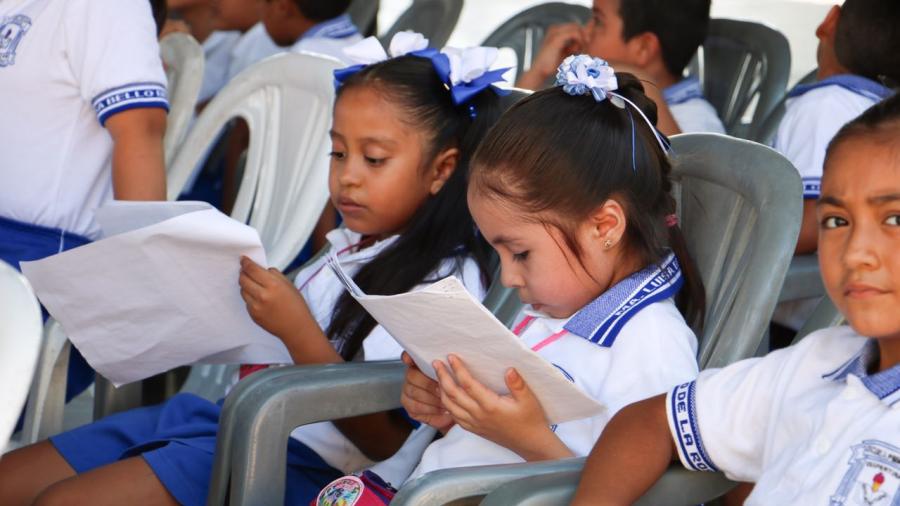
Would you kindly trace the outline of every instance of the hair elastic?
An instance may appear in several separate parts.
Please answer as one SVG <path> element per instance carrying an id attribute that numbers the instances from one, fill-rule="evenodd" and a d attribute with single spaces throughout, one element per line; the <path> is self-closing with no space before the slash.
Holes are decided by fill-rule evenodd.
<path id="1" fill-rule="evenodd" d="M 582 54 L 568 56 L 558 67 L 555 84 L 563 88 L 565 92 L 573 96 L 590 95 L 598 102 L 609 99 L 615 107 L 625 108 L 626 104 L 638 112 L 650 129 L 664 153 L 670 152 L 670 147 L 653 124 L 640 108 L 626 97 L 616 92 L 618 84 L 614 69 L 603 59 Z M 634 169 L 634 154 L 635 144 L 634 123 L 632 117 L 632 145 L 633 155 L 632 160 Z"/>

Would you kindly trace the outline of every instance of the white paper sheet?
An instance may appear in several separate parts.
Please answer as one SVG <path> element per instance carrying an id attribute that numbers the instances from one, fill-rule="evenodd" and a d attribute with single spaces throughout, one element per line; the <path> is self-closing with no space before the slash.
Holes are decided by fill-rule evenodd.
<path id="1" fill-rule="evenodd" d="M 255 230 L 224 215 L 218 211 L 196 203 L 156 202 L 136 205 L 117 203 L 99 212 L 97 217 L 116 234 L 90 244 L 34 262 L 22 262 L 22 269 L 50 314 L 60 322 L 72 342 L 98 372 L 118 386 L 194 362 L 215 363 L 291 363 L 290 356 L 282 342 L 255 324 L 249 316 L 239 291 L 240 256 L 245 255 L 262 265 L 266 265 L 265 253 Z"/>
<path id="2" fill-rule="evenodd" d="M 431 363 L 435 360 L 447 361 L 448 355 L 454 354 L 460 357 L 477 380 L 497 393 L 508 394 L 504 378 L 507 369 L 513 367 L 520 373 L 539 400 L 551 425 L 598 415 L 606 409 L 565 378 L 561 372 L 525 345 L 468 292 L 457 278 L 449 277 L 417 291 L 390 296 L 366 295 L 341 268 L 333 254 L 328 264 L 354 297 L 407 351 L 421 370 L 431 378 L 437 378 Z"/>

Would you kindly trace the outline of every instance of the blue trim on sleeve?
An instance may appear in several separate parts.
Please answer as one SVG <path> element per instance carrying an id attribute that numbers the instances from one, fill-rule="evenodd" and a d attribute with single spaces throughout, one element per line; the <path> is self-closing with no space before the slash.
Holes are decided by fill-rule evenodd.
<path id="1" fill-rule="evenodd" d="M 820 197 L 821 189 L 821 177 L 802 177 L 803 187 L 803 199 L 817 199 Z"/>
<path id="2" fill-rule="evenodd" d="M 695 389 L 696 383 L 692 381 L 678 386 L 669 394 L 673 433 L 682 462 L 687 468 L 696 471 L 718 472 L 719 470 L 712 462 L 703 446 L 696 418 Z"/>
<path id="3" fill-rule="evenodd" d="M 104 126 L 109 117 L 120 112 L 137 108 L 161 108 L 169 111 L 166 87 L 158 83 L 134 83 L 108 90 L 98 95 L 92 102 L 100 124 Z"/>

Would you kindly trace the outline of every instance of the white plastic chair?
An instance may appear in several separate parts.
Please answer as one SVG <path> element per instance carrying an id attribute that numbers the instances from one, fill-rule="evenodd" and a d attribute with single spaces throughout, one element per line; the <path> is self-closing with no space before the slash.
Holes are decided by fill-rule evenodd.
<path id="1" fill-rule="evenodd" d="M 28 393 L 41 345 L 41 316 L 40 307 L 28 281 L 19 273 L 5 262 L 0 262 L 0 382 L 3 386 L 0 392 L 0 453 L 5 448 L 14 429 Z"/>
<path id="2" fill-rule="evenodd" d="M 192 120 L 203 78 L 205 62 L 203 48 L 190 34 L 174 33 L 163 38 L 160 42 L 161 57 L 165 67 L 168 84 L 169 104 L 170 108 L 168 116 L 166 134 L 164 140 L 165 163 L 168 168 L 186 136 Z"/>
<path id="3" fill-rule="evenodd" d="M 243 177 L 231 216 L 254 227 L 259 232 L 270 265 L 282 270 L 295 258 L 309 237 L 328 198 L 328 153 L 331 145 L 328 136 L 334 98 L 333 71 L 344 65 L 338 61 L 320 56 L 288 53 L 274 56 L 252 66 L 240 74 L 218 93 L 201 114 L 171 166 L 168 175 L 169 198 L 176 198 L 200 160 L 204 158 L 210 145 L 217 141 L 221 130 L 234 118 L 242 117 L 248 125 L 250 137 Z M 191 392 L 213 401 L 223 396 L 236 367 L 224 365 L 200 365 L 193 367 L 182 391 Z M 106 379 L 97 377 L 94 418 L 141 405 L 142 392 L 137 383 L 114 389 Z"/>
<path id="4" fill-rule="evenodd" d="M 330 142 L 328 135 L 334 98 L 333 71 L 343 65 L 339 61 L 320 56 L 288 53 L 270 57 L 252 66 L 237 76 L 214 98 L 199 117 L 171 165 L 168 175 L 169 199 L 177 198 L 196 167 L 228 122 L 237 117 L 246 120 L 250 133 L 246 166 L 231 216 L 256 228 L 265 247 L 270 265 L 280 269 L 286 268 L 299 252 L 310 234 L 328 198 L 327 186 Z"/>

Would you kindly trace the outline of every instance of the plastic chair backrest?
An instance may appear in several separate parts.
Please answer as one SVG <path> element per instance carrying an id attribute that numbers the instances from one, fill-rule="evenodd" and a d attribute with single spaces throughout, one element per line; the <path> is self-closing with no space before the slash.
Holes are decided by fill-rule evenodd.
<path id="1" fill-rule="evenodd" d="M 785 94 L 791 64 L 789 43 L 783 34 L 772 28 L 755 22 L 726 19 L 711 19 L 708 35 L 697 58 L 689 67 L 692 74 L 699 74 L 706 99 L 715 107 L 728 133 L 745 138 L 756 139 L 754 130 L 771 112 Z M 755 105 L 750 123 L 742 122 L 745 114 Z"/>
<path id="2" fill-rule="evenodd" d="M 3 387 L 0 391 L 0 433 L 0 454 L 6 446 L 18 420 L 28 394 L 42 341 L 42 318 L 39 304 L 27 280 L 19 272 L 9 265 L 0 260 L 0 381 Z"/>
<path id="3" fill-rule="evenodd" d="M 176 198 L 212 143 L 216 140 L 220 132 L 233 118 L 240 117 L 246 121 L 250 132 L 250 140 L 244 174 L 231 216 L 256 228 L 266 249 L 269 264 L 280 269 L 286 268 L 306 242 L 328 197 L 327 185 L 330 141 L 328 137 L 334 99 L 333 70 L 343 65 L 338 61 L 319 56 L 288 53 L 270 57 L 242 72 L 221 91 L 203 111 L 175 159 L 169 174 L 169 199 Z"/>
<path id="4" fill-rule="evenodd" d="M 705 285 L 707 308 L 700 344 L 700 368 L 721 366 L 753 355 L 765 333 L 793 252 L 800 225 L 802 198 L 801 180 L 795 168 L 781 155 L 769 148 L 753 142 L 716 134 L 693 133 L 674 136 L 671 141 L 674 152 L 673 189 L 686 242 Z"/>
<path id="5" fill-rule="evenodd" d="M 517 56 L 516 76 L 521 76 L 523 72 L 529 69 L 532 62 L 539 50 L 549 27 L 553 25 L 567 23 L 586 23 L 590 18 L 591 10 L 584 6 L 558 2 L 551 2 L 538 5 L 525 10 L 515 15 L 501 25 L 486 38 L 482 45 L 492 47 L 508 47 L 514 50 Z"/>
<path id="6" fill-rule="evenodd" d="M 755 134 L 755 140 L 766 145 L 772 145 L 779 126 L 786 112 L 787 93 L 776 105 L 773 109 L 760 125 Z M 818 69 L 813 69 L 797 82 L 795 86 L 814 83 L 817 79 Z"/>
<path id="7" fill-rule="evenodd" d="M 463 0 L 413 0 L 412 4 L 395 22 L 386 32 L 379 37 L 386 46 L 397 32 L 410 30 L 421 33 L 429 40 L 429 46 L 440 48 L 444 46 L 455 28 L 463 7 Z"/>
<path id="8" fill-rule="evenodd" d="M 163 38 L 160 42 L 161 57 L 164 64 L 168 83 L 169 112 L 167 120 L 167 126 L 164 142 L 165 161 L 168 168 L 171 163 L 185 138 L 193 117 L 203 77 L 205 64 L 203 48 L 192 36 L 181 33 L 173 33 Z"/>
<path id="9" fill-rule="evenodd" d="M 353 0 L 350 5 L 347 11 L 356 26 L 364 36 L 373 35 L 377 30 L 377 16 L 379 8 L 379 0 Z"/>

